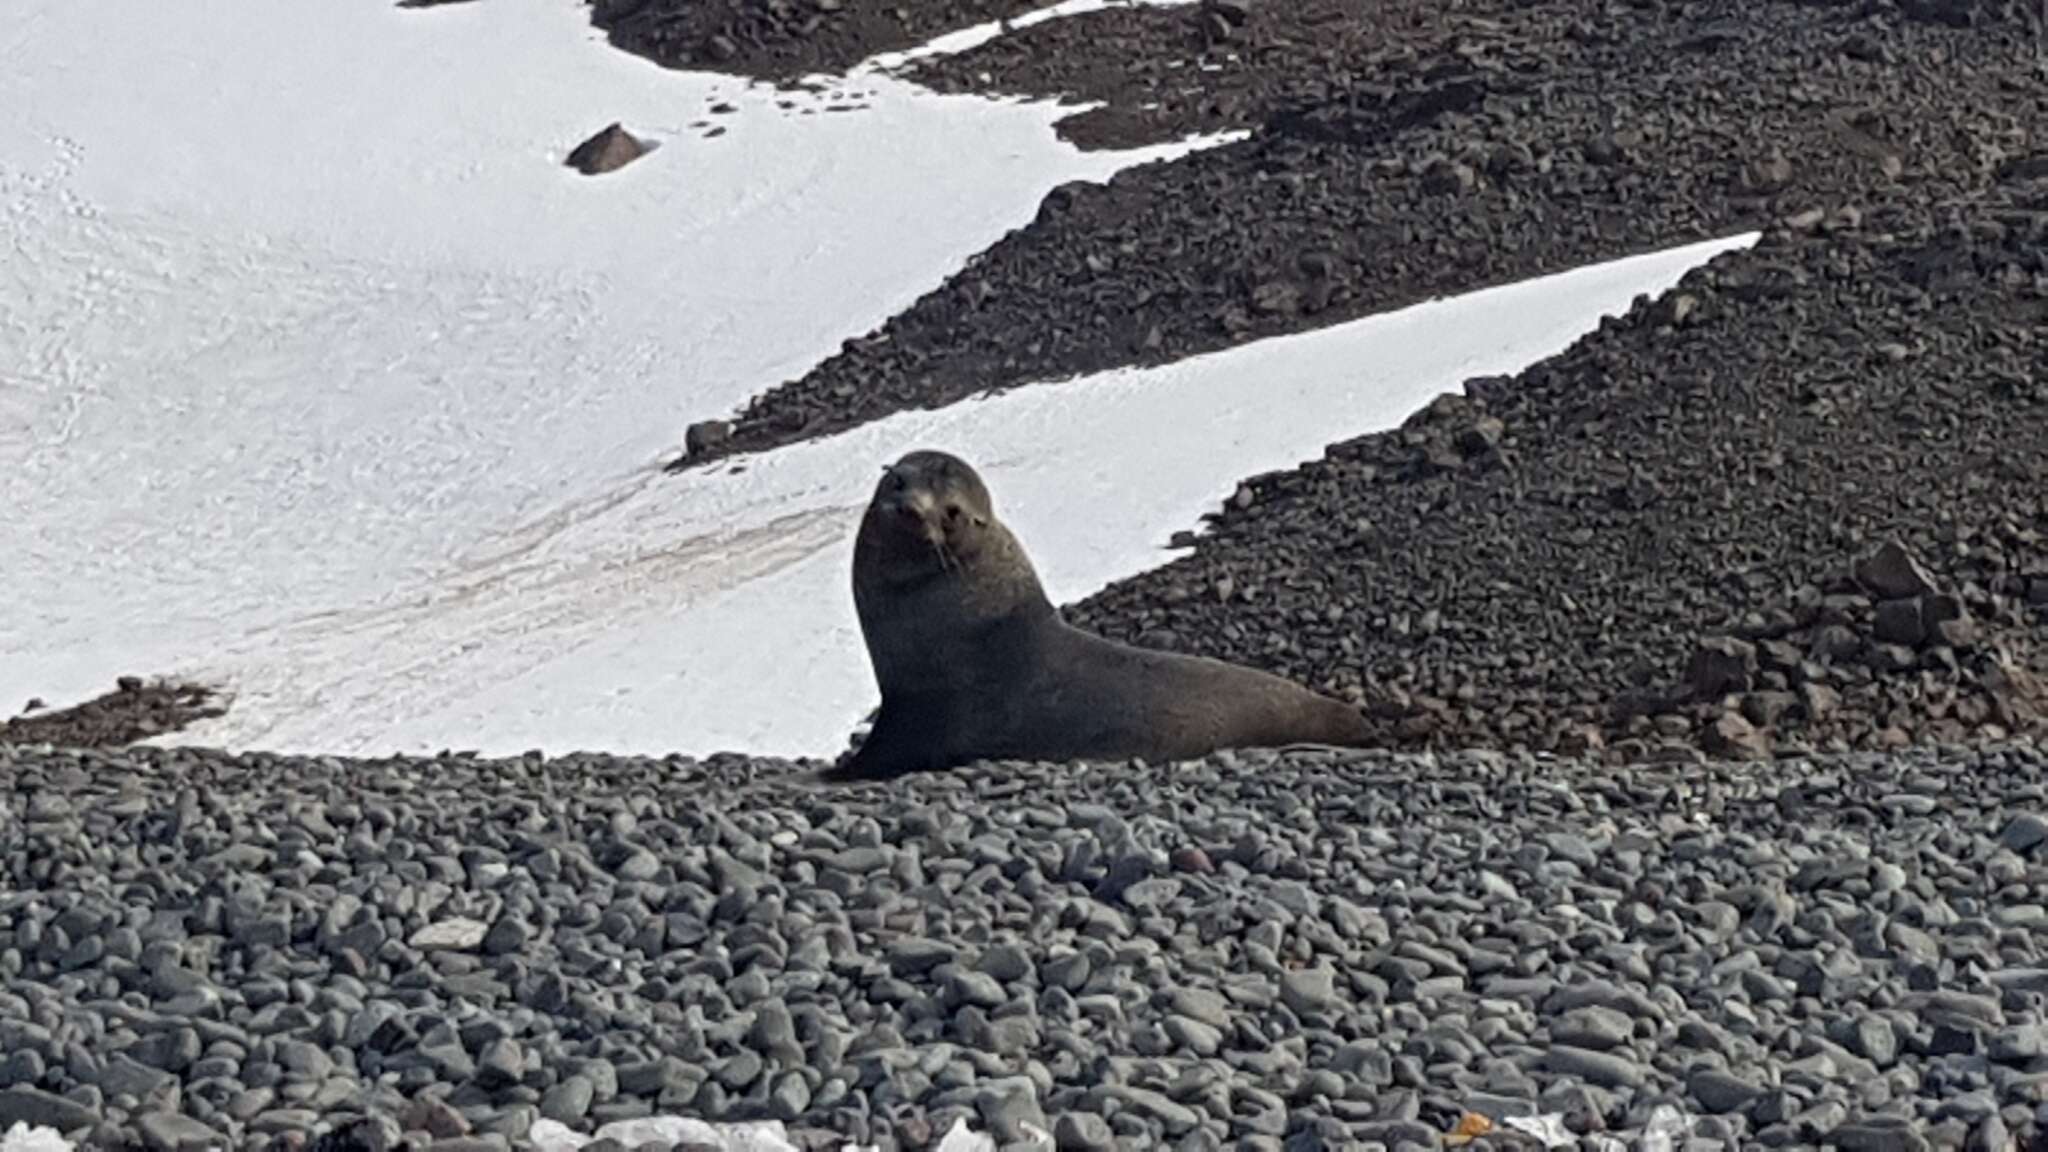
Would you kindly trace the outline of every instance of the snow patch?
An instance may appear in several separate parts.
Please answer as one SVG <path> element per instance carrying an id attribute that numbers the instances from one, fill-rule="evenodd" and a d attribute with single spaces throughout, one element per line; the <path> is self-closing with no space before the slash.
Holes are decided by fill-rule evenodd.
<path id="1" fill-rule="evenodd" d="M 1187 6 L 1197 0 L 1064 0 L 1007 20 L 990 21 L 943 35 L 917 47 L 874 55 L 850 71 L 849 76 L 858 77 L 895 73 L 912 63 L 931 58 L 961 54 L 980 47 L 1005 35 L 1047 22 L 1116 7 L 1132 8 L 1149 7 L 1170 8 Z"/>
<path id="2" fill-rule="evenodd" d="M 165 741 L 265 750 L 373 754 L 441 749 L 832 754 L 875 697 L 847 586 L 851 534 L 881 463 L 918 445 L 951 448 L 976 463 L 1062 601 L 1146 569 L 1244 474 L 1297 464 L 1331 441 L 1390 426 L 1469 375 L 1517 371 L 1742 237 L 1679 249 L 1146 370 L 1130 370 L 897 417 L 767 455 L 672 477 L 661 472 L 686 422 L 730 410 L 875 327 L 1033 213 L 1049 188 L 1201 145 L 1084 154 L 1054 137 L 1057 105 L 939 96 L 879 73 L 862 76 L 863 114 L 801 116 L 829 99 L 659 68 L 604 45 L 578 0 L 525 0 L 410 12 L 382 5 L 216 0 L 138 7 L 111 0 L 23 0 L 0 47 L 0 346 L 0 581 L 0 701 L 89 699 L 121 674 L 183 677 L 229 690 L 229 714 Z M 567 149 L 614 119 L 668 146 L 597 180 L 560 166 Z M 717 140 L 691 128 L 716 101 L 735 106 Z"/>
<path id="3" fill-rule="evenodd" d="M 1034 213 L 1049 188 L 1204 146 L 1201 140 L 1118 155 L 1084 154 L 1053 137 L 1058 108 L 945 96 L 877 75 L 862 115 L 802 115 L 829 100 L 663 69 L 605 45 L 578 0 L 533 0 L 408 12 L 383 5 L 214 1 L 136 8 L 110 0 L 23 0 L 0 50 L 0 347 L 0 558 L 0 701 L 88 699 L 121 673 L 157 674 L 193 662 L 220 669 L 272 634 L 339 611 L 406 602 L 609 498 L 674 449 L 686 422 L 728 412 L 878 325 Z M 597 180 L 560 165 L 575 143 L 614 119 L 669 146 Z M 708 118 L 733 130 L 705 141 L 688 124 Z"/>
<path id="4" fill-rule="evenodd" d="M 849 589 L 852 536 L 882 463 L 919 446 L 958 452 L 985 474 L 1000 513 L 1022 537 L 1056 602 L 1077 598 L 1167 560 L 1166 541 L 1228 496 L 1238 476 L 1297 465 L 1334 440 L 1394 426 L 1430 399 L 1473 376 L 1509 372 L 1564 349 L 1603 315 L 1623 312 L 1638 293 L 1661 291 L 1711 254 L 1749 241 L 1750 236 L 1667 251 L 1148 369 L 1025 388 L 932 411 L 906 412 L 833 436 L 671 477 L 651 467 L 545 520 L 523 526 L 407 596 L 302 618 L 184 676 L 232 675 L 238 695 L 227 717 L 198 725 L 174 741 L 279 750 L 360 753 L 471 748 L 490 754 L 569 750 L 830 755 L 876 699 Z"/>

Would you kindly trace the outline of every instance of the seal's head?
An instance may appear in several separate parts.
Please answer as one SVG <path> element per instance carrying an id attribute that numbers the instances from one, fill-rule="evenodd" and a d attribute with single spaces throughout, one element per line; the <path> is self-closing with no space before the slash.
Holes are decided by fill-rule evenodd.
<path id="1" fill-rule="evenodd" d="M 853 593 L 868 648 L 887 699 L 892 690 L 943 683 L 978 658 L 987 641 L 963 639 L 986 627 L 1011 623 L 1028 629 L 1056 614 L 1022 545 L 996 515 L 984 480 L 965 461 L 944 452 L 921 449 L 887 466 L 865 511 L 853 552 Z"/>
<path id="2" fill-rule="evenodd" d="M 963 460 L 938 450 L 913 451 L 886 467 L 869 506 L 863 535 L 872 533 L 877 543 L 884 544 L 894 575 L 905 579 L 957 571 L 972 562 L 988 544 L 994 517 L 990 496 L 979 474 Z"/>

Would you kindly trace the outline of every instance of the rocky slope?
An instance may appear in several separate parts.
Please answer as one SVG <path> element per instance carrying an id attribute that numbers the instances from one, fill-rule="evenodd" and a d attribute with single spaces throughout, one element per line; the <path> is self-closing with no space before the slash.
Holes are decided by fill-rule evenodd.
<path id="1" fill-rule="evenodd" d="M 1389 743 L 1691 757 L 1983 739 L 2037 730 L 2044 702 L 2044 474 L 2042 213 L 2048 206 L 2048 80 L 2032 7 L 1963 0 L 1864 5 L 1660 3 L 1211 3 L 1113 8 L 1037 25 L 914 67 L 914 78 L 943 90 L 1071 95 L 1103 103 L 1064 125 L 1084 145 L 1153 141 L 1194 131 L 1249 130 L 1248 141 L 1052 193 L 1037 218 L 872 335 L 762 398 L 730 429 L 700 427 L 682 467 L 834 430 L 893 411 L 1083 370 L 1158 361 L 1455 291 L 1738 228 L 1762 227 L 1767 238 L 1514 380 L 1478 381 L 1393 434 L 1343 442 L 1304 469 L 1248 482 L 1188 558 L 1073 605 L 1076 621 L 1115 636 L 1255 663 L 1367 702 Z M 1910 576 L 1878 588 L 1855 572 L 1890 544 Z"/>
<path id="2" fill-rule="evenodd" d="M 73 747 L 120 746 L 175 731 L 199 720 L 224 715 L 225 705 L 214 691 L 203 686 L 123 676 L 113 691 L 69 707 L 48 710 L 40 700 L 30 701 L 22 713 L 0 724 L 0 744 L 48 744 Z"/>
<path id="3" fill-rule="evenodd" d="M 1904 4 L 1519 3 L 1497 0 L 1458 5 L 1318 0 L 1309 3 L 1120 8 L 1033 25 L 966 54 L 919 64 L 914 78 L 947 90 L 1076 95 L 1106 103 L 1066 125 L 1083 144 L 1123 143 L 1233 128 L 1252 133 L 1246 141 L 1053 191 L 1037 215 L 906 310 L 804 375 L 761 394 L 716 444 L 706 439 L 681 467 L 842 429 L 901 409 L 937 406 L 975 393 L 1124 365 L 1162 363 L 1239 342 L 1313 328 L 1429 298 L 1820 212 L 1945 204 L 1992 188 L 2013 165 L 2036 165 L 2047 91 L 2031 7 L 1930 0 Z"/>
<path id="4" fill-rule="evenodd" d="M 2048 264 L 2041 255 L 2048 187 L 2032 176 L 2004 184 L 1998 196 L 1942 210 L 1820 215 L 1692 274 L 1666 299 L 1646 302 L 1566 352 L 1512 380 L 1484 380 L 1416 415 L 1400 430 L 1331 446 L 1323 461 L 1247 482 L 1185 558 L 1101 592 L 1069 612 L 1077 622 L 1129 639 L 1256 662 L 1368 702 L 1391 744 L 1580 750 L 1605 745 L 1618 754 L 1763 754 L 1773 747 L 1882 747 L 2039 731 L 2048 634 L 2048 345 Z"/>
<path id="5" fill-rule="evenodd" d="M 875 53 L 911 47 L 956 29 L 1024 13 L 1037 6 L 1028 0 L 593 0 L 592 19 L 614 45 L 672 67 L 725 72 L 781 83 L 795 83 L 810 75 L 839 73 Z"/>

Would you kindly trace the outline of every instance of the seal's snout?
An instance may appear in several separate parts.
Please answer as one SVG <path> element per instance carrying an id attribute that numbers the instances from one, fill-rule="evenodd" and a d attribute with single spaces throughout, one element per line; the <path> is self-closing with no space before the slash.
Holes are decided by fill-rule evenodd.
<path id="1" fill-rule="evenodd" d="M 907 482 L 900 472 L 892 472 L 885 484 L 885 491 L 879 500 L 879 507 L 893 523 L 896 531 L 910 538 L 922 540 L 935 549 L 942 549 L 946 546 L 949 523 L 946 506 L 929 487 L 921 483 Z"/>
<path id="2" fill-rule="evenodd" d="M 890 508 L 899 518 L 929 526 L 937 523 L 941 519 L 936 500 L 930 492 L 921 488 L 912 488 L 895 493 L 888 501 Z"/>
<path id="3" fill-rule="evenodd" d="M 920 545 L 934 557 L 942 570 L 959 570 L 964 558 L 976 551 L 978 531 L 987 526 L 986 497 L 978 481 L 964 463 L 942 453 L 916 451 L 884 467 L 869 513 L 876 530 L 905 545 Z"/>

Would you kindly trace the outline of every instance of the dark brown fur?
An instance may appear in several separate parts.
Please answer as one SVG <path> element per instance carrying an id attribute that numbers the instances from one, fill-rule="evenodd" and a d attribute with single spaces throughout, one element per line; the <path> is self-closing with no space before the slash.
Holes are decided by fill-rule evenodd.
<path id="1" fill-rule="evenodd" d="M 864 516 L 854 549 L 853 580 L 856 608 L 883 701 L 872 730 L 860 749 L 823 774 L 829 780 L 881 779 L 989 759 L 1062 761 L 1142 758 L 1152 763 L 1198 758 L 1219 749 L 1313 743 L 1361 747 L 1369 735 L 1358 710 L 1271 674 L 1215 660 L 1130 647 L 1071 627 L 1048 600 L 1024 548 L 997 518 L 983 481 L 967 463 L 944 453 L 921 450 L 888 468 Z"/>

